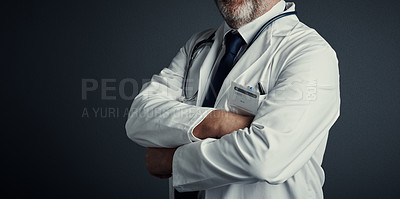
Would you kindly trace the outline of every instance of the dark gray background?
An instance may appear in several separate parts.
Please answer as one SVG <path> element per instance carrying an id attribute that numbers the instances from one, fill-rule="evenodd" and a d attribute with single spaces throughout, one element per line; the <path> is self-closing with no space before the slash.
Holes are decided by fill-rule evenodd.
<path id="1" fill-rule="evenodd" d="M 133 78 L 140 83 L 165 67 L 192 33 L 216 26 L 223 22 L 212 0 L 199 1 L 177 0 L 135 1 L 131 0 L 109 1 L 30 1 L 16 0 L 2 6 L 1 68 L 2 72 L 2 103 L 1 176 L 7 194 L 14 197 L 47 198 L 167 198 L 167 180 L 159 180 L 149 175 L 144 167 L 144 149 L 130 141 L 126 136 L 124 128 L 126 117 L 107 118 L 81 117 L 84 108 L 118 108 L 122 111 L 131 105 L 131 101 L 122 99 L 116 91 L 109 91 L 117 100 L 101 100 L 100 89 L 90 93 L 87 100 L 81 100 L 81 79 L 116 79 L 115 87 L 123 78 Z M 340 118 L 332 128 L 323 166 L 326 172 L 325 195 L 327 199 L 344 198 L 400 198 L 399 179 L 400 138 L 398 134 L 399 116 L 399 64 L 400 7 L 398 1 L 298 0 L 296 5 L 299 17 L 303 22 L 316 29 L 336 50 L 340 61 L 342 106 Z M 132 91 L 136 94 L 138 90 L 127 87 L 127 94 Z"/>

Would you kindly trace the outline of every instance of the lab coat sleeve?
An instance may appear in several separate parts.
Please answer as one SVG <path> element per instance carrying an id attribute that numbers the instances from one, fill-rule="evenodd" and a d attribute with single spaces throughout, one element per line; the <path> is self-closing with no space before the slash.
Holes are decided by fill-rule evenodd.
<path id="1" fill-rule="evenodd" d="M 174 154 L 173 163 L 173 185 L 179 191 L 204 190 L 235 183 L 251 183 L 261 181 L 265 181 L 271 184 L 283 183 L 303 167 L 311 158 L 316 149 L 327 135 L 330 128 L 339 116 L 339 81 L 338 64 L 335 53 L 329 45 L 301 49 L 301 52 L 295 51 L 288 52 L 289 59 L 285 61 L 284 66 L 274 86 L 263 101 L 250 127 L 236 131 L 219 139 L 208 139 L 179 147 Z"/>
<path id="2" fill-rule="evenodd" d="M 125 126 L 128 137 L 140 145 L 146 147 L 159 147 L 174 148 L 192 142 L 191 136 L 193 128 L 205 118 L 207 114 L 214 109 L 209 108 L 199 107 L 182 103 L 179 100 L 182 95 L 182 83 L 187 60 L 187 53 L 203 34 L 205 32 L 194 35 L 178 53 L 172 61 L 169 67 L 162 70 L 158 75 L 154 75 L 149 83 L 145 84 L 140 92 L 135 98 L 131 106 L 130 112 Z"/>

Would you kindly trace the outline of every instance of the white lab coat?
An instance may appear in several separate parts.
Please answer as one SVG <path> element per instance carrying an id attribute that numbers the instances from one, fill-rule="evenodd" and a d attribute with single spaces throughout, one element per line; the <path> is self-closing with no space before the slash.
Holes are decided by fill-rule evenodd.
<path id="1" fill-rule="evenodd" d="M 182 94 L 184 71 L 194 45 L 209 36 L 212 30 L 194 35 L 178 53 L 168 68 L 163 69 L 159 75 L 155 75 L 134 100 L 126 127 L 128 136 L 138 144 L 147 147 L 179 147 L 175 153 L 173 161 L 173 186 L 179 191 L 205 190 L 204 197 L 208 199 L 258 199 L 323 198 L 322 187 L 324 180 L 324 173 L 321 167 L 329 130 L 339 116 L 339 107 L 340 103 L 338 62 L 334 51 L 324 39 L 314 30 L 301 23 L 295 15 L 279 19 L 267 28 L 236 64 L 224 81 L 216 101 L 215 108 L 231 111 L 228 101 L 228 90 L 232 82 L 247 86 L 256 86 L 260 81 L 268 92 L 260 98 L 258 111 L 250 128 L 241 129 L 218 139 L 207 139 L 199 141 L 193 141 L 191 132 L 213 108 L 201 107 L 208 84 L 208 77 L 222 43 L 222 26 L 216 31 L 215 40 L 210 50 L 197 57 L 202 60 L 193 63 L 189 84 L 198 89 L 197 101 L 183 103 L 179 100 Z M 294 11 L 294 3 L 286 3 L 287 8 L 286 12 Z"/>

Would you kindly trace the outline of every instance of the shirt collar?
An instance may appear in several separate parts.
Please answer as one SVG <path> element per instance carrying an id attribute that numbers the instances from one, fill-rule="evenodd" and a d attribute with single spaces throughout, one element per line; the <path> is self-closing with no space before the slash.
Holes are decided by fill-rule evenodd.
<path id="1" fill-rule="evenodd" d="M 234 29 L 230 27 L 229 26 L 225 21 L 224 25 L 224 37 L 229 31 L 233 30 L 238 31 L 247 44 L 251 41 L 256 34 L 259 29 L 269 20 L 283 12 L 285 8 L 285 2 L 286 1 L 282 0 L 279 2 L 267 12 L 262 15 L 251 22 L 245 25 L 238 29 Z"/>

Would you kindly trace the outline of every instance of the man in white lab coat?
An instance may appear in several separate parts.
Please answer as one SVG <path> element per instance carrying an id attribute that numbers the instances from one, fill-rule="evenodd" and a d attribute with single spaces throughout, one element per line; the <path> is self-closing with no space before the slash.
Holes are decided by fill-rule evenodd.
<path id="1" fill-rule="evenodd" d="M 314 30 L 301 23 L 295 15 L 288 15 L 273 21 L 263 31 L 259 31 L 262 26 L 276 16 L 296 11 L 294 3 L 276 0 L 216 0 L 217 5 L 225 21 L 218 29 L 204 31 L 193 35 L 180 50 L 169 66 L 153 77 L 144 87 L 134 100 L 126 126 L 128 136 L 138 144 L 147 147 L 146 164 L 150 173 L 161 178 L 172 177 L 170 182 L 178 192 L 200 191 L 197 197 L 211 199 L 256 199 L 323 198 L 324 171 L 321 166 L 328 136 L 328 132 L 338 117 L 340 104 L 338 63 L 335 52 L 325 40 Z M 231 62 L 226 76 L 220 75 L 219 69 Z M 194 49 L 197 44 L 211 38 L 211 43 L 198 49 Z M 238 49 L 232 55 L 227 55 L 231 50 L 234 42 Z M 221 84 L 216 86 L 217 78 L 222 78 Z M 233 42 L 228 39 L 232 35 L 236 36 Z M 211 106 L 204 105 L 211 100 Z"/>

